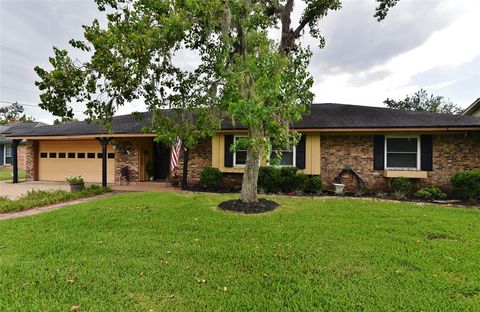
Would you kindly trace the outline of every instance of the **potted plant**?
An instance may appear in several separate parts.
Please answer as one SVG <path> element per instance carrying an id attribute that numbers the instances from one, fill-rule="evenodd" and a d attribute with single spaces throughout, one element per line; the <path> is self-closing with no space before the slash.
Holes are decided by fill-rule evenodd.
<path id="1" fill-rule="evenodd" d="M 150 181 L 153 181 L 154 180 L 153 171 L 153 163 L 152 161 L 148 161 L 145 168 L 147 174 Z"/>
<path id="2" fill-rule="evenodd" d="M 70 175 L 66 177 L 66 181 L 69 183 L 71 192 L 72 191 L 78 191 L 83 190 L 85 186 L 84 184 L 84 180 L 82 176 L 76 176 Z"/>

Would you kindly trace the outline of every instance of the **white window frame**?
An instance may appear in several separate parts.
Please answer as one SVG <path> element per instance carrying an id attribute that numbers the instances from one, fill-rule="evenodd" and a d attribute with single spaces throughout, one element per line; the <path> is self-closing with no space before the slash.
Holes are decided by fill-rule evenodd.
<path id="1" fill-rule="evenodd" d="M 390 136 L 385 136 L 384 147 L 384 166 L 385 170 L 411 171 L 418 171 L 420 170 L 421 162 L 421 148 L 420 135 L 388 135 Z M 388 148 L 387 141 L 390 138 L 396 138 L 413 139 L 417 139 L 417 156 L 416 167 L 407 168 L 403 167 L 388 167 L 387 156 L 388 152 Z"/>
<path id="2" fill-rule="evenodd" d="M 246 164 L 236 164 L 236 156 L 237 150 L 235 150 L 235 152 L 233 154 L 233 165 L 234 167 L 238 167 L 242 168 L 246 166 Z M 238 138 L 247 138 L 247 136 L 241 135 L 235 135 L 234 138 L 234 144 L 236 144 L 237 137 Z M 248 150 L 239 150 L 241 151 L 245 151 L 245 152 Z"/>
<path id="3" fill-rule="evenodd" d="M 12 145 L 10 144 L 5 144 L 4 147 L 4 155 L 3 164 L 6 165 L 11 165 L 11 163 L 9 164 L 7 164 L 7 158 L 11 158 L 13 157 L 12 154 L 12 150 L 11 152 Z M 8 150 L 10 154 L 11 155 L 7 157 L 7 152 Z M 13 163 L 13 158 L 12 161 Z"/>
<path id="4" fill-rule="evenodd" d="M 291 151 L 287 149 L 283 149 L 282 152 L 286 152 L 285 151 L 289 152 L 293 152 L 293 164 L 291 165 L 274 165 L 274 167 L 296 167 L 296 145 L 294 145 Z M 269 167 L 270 165 L 270 159 L 269 157 L 268 161 Z M 273 152 L 273 149 L 272 152 L 271 151 L 270 156 Z"/>

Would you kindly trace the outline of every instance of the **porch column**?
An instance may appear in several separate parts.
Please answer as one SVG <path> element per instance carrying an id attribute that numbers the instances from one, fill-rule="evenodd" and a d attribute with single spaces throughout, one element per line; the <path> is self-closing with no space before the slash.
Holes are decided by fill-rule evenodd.
<path id="1" fill-rule="evenodd" d="M 12 155 L 13 175 L 13 183 L 18 183 L 18 163 L 17 150 L 18 146 L 21 141 L 22 140 L 14 139 L 16 140 L 12 140 L 11 149 Z"/>
<path id="2" fill-rule="evenodd" d="M 103 137 L 101 138 L 96 138 L 97 142 L 98 140 L 102 146 L 102 187 L 107 187 L 107 149 L 109 142 L 114 138 L 109 138 Z"/>

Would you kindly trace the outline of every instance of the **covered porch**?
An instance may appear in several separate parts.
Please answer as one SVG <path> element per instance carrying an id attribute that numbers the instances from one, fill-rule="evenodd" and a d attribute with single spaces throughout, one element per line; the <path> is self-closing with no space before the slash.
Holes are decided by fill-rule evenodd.
<path id="1" fill-rule="evenodd" d="M 19 183 L 18 156 L 17 149 L 20 141 L 26 138 L 27 146 L 27 181 L 40 181 L 63 182 L 68 175 L 82 176 L 87 183 L 100 183 L 104 186 L 111 185 L 127 185 L 150 181 L 165 181 L 170 174 L 170 166 L 171 148 L 153 141 L 153 134 L 140 134 L 136 135 L 117 135 L 101 136 L 97 135 L 67 136 L 17 137 L 13 138 L 11 147 L 12 161 L 12 183 Z"/>

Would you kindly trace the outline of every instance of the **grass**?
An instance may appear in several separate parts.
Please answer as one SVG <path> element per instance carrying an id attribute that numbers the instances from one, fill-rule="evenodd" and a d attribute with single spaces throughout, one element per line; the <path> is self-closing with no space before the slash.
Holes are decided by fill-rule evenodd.
<path id="1" fill-rule="evenodd" d="M 46 191 L 44 190 L 33 190 L 27 191 L 27 193 L 19 198 L 12 200 L 5 197 L 0 197 L 0 213 L 12 212 L 25 210 L 37 207 L 45 206 L 92 196 L 99 195 L 103 193 L 112 191 L 108 188 L 103 188 L 97 185 L 91 185 L 80 191 L 71 192 L 63 190 Z"/>
<path id="2" fill-rule="evenodd" d="M 275 311 L 282 310 L 317 311 L 478 311 L 480 304 L 480 215 L 478 210 L 351 199 L 274 198 L 283 205 L 275 211 L 261 215 L 242 215 L 221 211 L 216 208 L 219 202 L 234 197 L 227 195 L 160 193 L 130 193 L 69 207 L 37 216 L 0 222 L 0 311 L 69 311 L 72 306 L 80 306 L 80 311 Z"/>
<path id="3" fill-rule="evenodd" d="M 0 181 L 7 181 L 12 180 L 12 170 L 10 169 L 0 169 Z M 20 170 L 18 172 L 19 176 L 19 180 L 24 180 L 26 177 L 26 171 L 18 169 Z"/>

